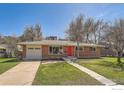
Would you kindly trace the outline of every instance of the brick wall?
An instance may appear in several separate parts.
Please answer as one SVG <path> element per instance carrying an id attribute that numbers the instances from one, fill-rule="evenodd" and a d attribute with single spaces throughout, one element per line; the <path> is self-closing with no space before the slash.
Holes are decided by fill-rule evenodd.
<path id="1" fill-rule="evenodd" d="M 80 58 L 94 58 L 102 56 L 101 55 L 101 48 L 96 47 L 96 51 L 92 51 L 91 52 L 90 47 L 84 47 L 82 48 L 84 49 L 79 51 Z M 49 49 L 48 51 L 49 47 L 48 45 L 44 45 L 43 47 L 42 45 L 42 55 L 44 59 L 54 58 L 52 59 L 56 58 L 60 58 L 64 55 L 53 55 L 49 54 Z M 67 51 L 66 46 L 65 45 L 64 47 L 63 45 L 63 50 L 65 56 Z M 76 56 L 77 54 L 75 48 L 74 48 L 73 52 L 73 56 Z"/>
<path id="2" fill-rule="evenodd" d="M 98 48 L 97 46 L 96 51 L 92 51 L 91 52 L 90 47 L 84 47 L 82 48 L 84 49 L 79 51 L 80 58 L 87 58 L 100 57 L 101 55 L 101 48 Z M 63 55 L 55 55 L 49 54 L 49 46 L 47 45 L 43 45 L 41 46 L 42 50 L 41 53 L 42 51 L 42 58 L 45 59 L 54 59 L 63 57 Z M 24 59 L 26 56 L 26 45 L 23 45 L 23 52 L 22 53 Z M 73 56 L 76 56 L 77 53 L 74 46 Z M 63 51 L 65 55 L 66 53 L 66 46 L 63 46 Z"/>
<path id="3" fill-rule="evenodd" d="M 100 48 L 96 47 L 96 51 L 92 51 L 91 52 L 90 47 L 83 47 L 83 50 L 80 50 L 79 54 L 80 56 L 80 58 L 87 58 L 100 57 L 101 56 L 100 52 Z"/>
<path id="4" fill-rule="evenodd" d="M 58 55 L 54 54 L 56 55 L 52 54 L 49 54 L 49 46 L 47 45 L 43 45 L 42 48 L 42 58 L 45 59 L 58 59 L 62 58 L 62 55 Z"/>
<path id="5" fill-rule="evenodd" d="M 42 57 L 45 58 L 48 56 L 48 45 L 43 45 L 42 48 Z"/>
<path id="6" fill-rule="evenodd" d="M 26 56 L 26 45 L 22 45 L 22 51 L 23 49 L 22 53 L 22 57 L 25 58 Z"/>

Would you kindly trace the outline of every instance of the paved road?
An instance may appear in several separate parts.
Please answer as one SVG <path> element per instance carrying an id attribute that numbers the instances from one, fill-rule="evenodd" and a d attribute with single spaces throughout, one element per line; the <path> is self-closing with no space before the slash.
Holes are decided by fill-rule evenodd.
<path id="1" fill-rule="evenodd" d="M 40 61 L 32 61 L 30 62 L 22 62 L 11 69 L 0 75 L 0 85 L 31 85 L 35 77 L 35 75 L 37 71 L 40 64 Z"/>

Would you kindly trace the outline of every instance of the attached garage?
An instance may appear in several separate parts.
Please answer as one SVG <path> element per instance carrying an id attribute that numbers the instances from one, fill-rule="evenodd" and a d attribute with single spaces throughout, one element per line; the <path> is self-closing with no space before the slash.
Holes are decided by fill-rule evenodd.
<path id="1" fill-rule="evenodd" d="M 29 46 L 27 46 L 26 49 L 27 50 L 26 55 L 26 59 L 31 59 L 34 60 L 32 59 L 36 60 L 38 59 L 38 60 L 42 59 L 42 54 L 41 50 L 42 52 L 41 46 L 31 45 Z"/>

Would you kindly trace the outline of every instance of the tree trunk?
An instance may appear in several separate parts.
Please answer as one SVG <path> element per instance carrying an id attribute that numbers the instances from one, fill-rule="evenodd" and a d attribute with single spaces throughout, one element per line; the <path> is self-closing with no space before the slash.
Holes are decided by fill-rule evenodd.
<path id="1" fill-rule="evenodd" d="M 79 41 L 77 41 L 77 58 L 79 58 Z"/>
<path id="2" fill-rule="evenodd" d="M 122 63 L 121 62 L 121 58 L 119 56 L 117 59 L 118 64 Z"/>
<path id="3" fill-rule="evenodd" d="M 89 34 L 87 32 L 86 39 L 86 43 L 88 43 L 89 39 Z"/>
<path id="4" fill-rule="evenodd" d="M 117 60 L 118 64 L 121 64 L 121 52 L 118 52 L 118 55 Z"/>

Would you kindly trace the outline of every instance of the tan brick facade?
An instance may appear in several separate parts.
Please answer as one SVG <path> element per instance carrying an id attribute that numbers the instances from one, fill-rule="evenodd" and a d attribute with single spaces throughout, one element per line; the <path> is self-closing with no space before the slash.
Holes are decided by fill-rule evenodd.
<path id="1" fill-rule="evenodd" d="M 42 48 L 42 58 L 45 59 L 57 59 L 55 58 L 59 59 L 62 58 L 63 55 L 50 54 L 49 51 L 49 46 L 47 45 L 43 45 Z"/>
<path id="2" fill-rule="evenodd" d="M 44 58 L 44 59 L 48 57 L 48 45 L 43 45 L 42 48 L 42 58 Z"/>
<path id="3" fill-rule="evenodd" d="M 47 45 L 41 45 L 41 49 L 42 59 L 52 59 L 61 58 L 66 55 L 67 51 L 67 47 L 66 49 L 67 46 L 62 46 L 62 47 L 64 54 L 65 55 L 59 54 L 49 54 L 49 46 Z M 90 48 L 92 47 L 85 47 L 87 46 L 81 48 L 83 49 L 79 51 L 79 54 L 80 58 L 94 58 L 99 57 L 102 55 L 100 54 L 101 50 L 100 52 L 101 48 L 100 47 L 96 47 L 96 51 L 91 51 Z M 22 47 L 23 51 L 22 54 L 24 59 L 26 56 L 26 45 L 23 45 L 23 49 Z M 73 49 L 73 56 L 76 56 L 77 55 L 76 48 L 75 46 Z"/>
<path id="4" fill-rule="evenodd" d="M 80 58 L 87 58 L 100 57 L 100 48 L 98 47 L 96 47 L 96 51 L 91 51 L 90 48 L 92 47 L 84 47 L 82 48 L 84 49 L 79 51 Z"/>
<path id="5" fill-rule="evenodd" d="M 22 45 L 22 51 L 23 49 L 22 53 L 22 57 L 25 58 L 26 56 L 26 45 Z"/>

